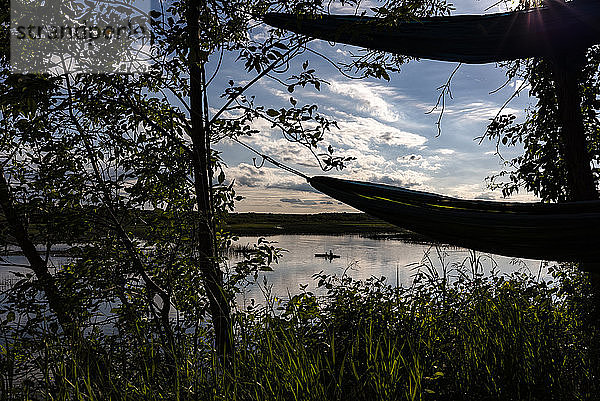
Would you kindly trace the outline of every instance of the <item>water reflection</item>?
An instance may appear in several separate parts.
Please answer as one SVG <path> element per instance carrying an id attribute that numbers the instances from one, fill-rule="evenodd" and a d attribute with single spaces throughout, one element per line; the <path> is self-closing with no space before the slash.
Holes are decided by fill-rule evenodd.
<path id="1" fill-rule="evenodd" d="M 258 278 L 258 284 L 248 287 L 245 295 L 237 299 L 241 304 L 248 303 L 252 298 L 258 303 L 264 303 L 265 279 L 272 295 L 285 299 L 290 294 L 296 294 L 301 291 L 301 286 L 305 286 L 306 290 L 318 293 L 313 275 L 319 273 L 342 275 L 346 274 L 355 279 L 364 280 L 372 276 L 384 276 L 391 285 L 410 285 L 416 268 L 423 262 L 424 258 L 429 258 L 431 264 L 439 269 L 442 265 L 450 267 L 466 262 L 467 267 L 471 265 L 469 258 L 477 257 L 483 272 L 488 274 L 493 268 L 502 273 L 509 273 L 521 270 L 526 270 L 543 278 L 550 278 L 545 268 L 540 270 L 541 262 L 533 260 L 519 260 L 501 256 L 470 252 L 466 249 L 453 247 L 437 247 L 426 244 L 413 243 L 396 240 L 375 239 L 352 235 L 333 236 L 329 235 L 277 235 L 265 237 L 269 241 L 274 241 L 276 246 L 286 250 L 272 272 L 261 272 Z M 0 285 L 8 286 L 13 282 L 11 272 L 31 272 L 26 268 L 27 262 L 24 256 L 12 254 L 3 258 L 4 262 L 0 268 L 0 279 L 5 278 L 5 282 L 0 280 Z M 54 255 L 50 259 L 51 265 L 57 267 L 72 260 L 67 257 Z M 238 246 L 255 244 L 258 237 L 239 237 Z M 329 253 L 331 251 L 340 258 L 321 258 L 314 255 Z M 233 255 L 231 264 L 240 259 L 241 255 Z"/>
<path id="2" fill-rule="evenodd" d="M 271 272 L 261 272 L 258 280 L 259 284 L 248 288 L 247 294 L 238 301 L 248 303 L 251 298 L 260 303 L 264 302 L 264 278 L 271 287 L 271 294 L 286 299 L 288 294 L 297 294 L 305 284 L 307 291 L 316 291 L 316 282 L 311 278 L 314 274 L 322 272 L 326 274 L 348 275 L 354 279 L 364 280 L 372 276 L 384 276 L 391 285 L 410 285 L 417 267 L 426 259 L 438 269 L 443 265 L 448 267 L 463 264 L 470 268 L 475 257 L 484 274 L 489 274 L 493 268 L 500 273 L 508 273 L 525 270 L 544 278 L 549 278 L 546 268 L 541 270 L 541 261 L 512 258 L 475 252 L 455 247 L 436 247 L 431 245 L 391 240 L 374 239 L 353 235 L 334 236 L 326 235 L 278 235 L 266 237 L 267 240 L 276 242 L 276 246 L 287 250 Z M 256 244 L 257 237 L 240 237 L 239 242 L 240 246 Z M 341 258 L 330 259 L 315 257 L 315 253 L 328 253 L 330 250 Z M 239 260 L 240 256 L 236 256 L 232 261 Z"/>

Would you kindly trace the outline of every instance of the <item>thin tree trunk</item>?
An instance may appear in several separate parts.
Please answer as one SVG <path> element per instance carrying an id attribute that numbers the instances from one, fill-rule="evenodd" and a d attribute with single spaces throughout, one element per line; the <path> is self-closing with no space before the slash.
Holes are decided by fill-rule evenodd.
<path id="1" fill-rule="evenodd" d="M 9 185 L 2 170 L 0 170 L 0 205 L 3 211 L 11 233 L 28 261 L 47 298 L 49 307 L 56 315 L 59 323 L 69 341 L 77 341 L 80 336 L 71 309 L 65 299 L 59 292 L 54 278 L 50 273 L 46 263 L 38 253 L 25 228 L 21 218 L 15 208 Z"/>
<path id="2" fill-rule="evenodd" d="M 200 56 L 199 23 L 201 1 L 189 0 L 187 8 L 187 25 L 189 45 L 190 105 L 191 123 L 192 157 L 195 189 L 199 216 L 198 229 L 198 255 L 204 286 L 208 297 L 210 311 L 214 327 L 216 347 L 220 357 L 227 361 L 233 349 L 233 342 L 229 303 L 223 291 L 223 275 L 216 261 L 215 234 L 213 230 L 214 222 L 211 200 L 211 188 L 209 175 L 211 151 L 209 134 L 204 119 L 204 102 L 203 98 L 205 89 L 201 65 L 204 61 Z"/>

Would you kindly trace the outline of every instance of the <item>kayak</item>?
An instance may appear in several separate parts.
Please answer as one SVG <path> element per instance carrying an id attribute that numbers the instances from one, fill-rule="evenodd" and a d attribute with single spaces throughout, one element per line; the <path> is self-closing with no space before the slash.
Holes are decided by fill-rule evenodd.
<path id="1" fill-rule="evenodd" d="M 314 257 L 320 257 L 333 259 L 335 258 L 339 258 L 342 256 L 338 255 L 334 255 L 326 253 L 318 253 L 314 255 L 316 256 Z"/>
<path id="2" fill-rule="evenodd" d="M 566 3 L 556 1 L 547 6 L 520 11 L 480 15 L 466 15 L 422 18 L 418 20 L 402 21 L 362 16 L 334 15 L 299 15 L 280 13 L 268 13 L 263 18 L 264 22 L 272 26 L 288 30 L 315 38 L 419 58 L 467 63 L 486 63 L 540 56 L 564 55 L 577 50 L 585 49 L 600 42 L 600 1 L 576 0 Z"/>

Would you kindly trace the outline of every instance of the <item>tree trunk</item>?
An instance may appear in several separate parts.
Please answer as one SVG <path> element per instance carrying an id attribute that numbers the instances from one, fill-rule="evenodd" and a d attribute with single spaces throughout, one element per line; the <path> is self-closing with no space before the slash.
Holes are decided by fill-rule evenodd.
<path id="1" fill-rule="evenodd" d="M 50 273 L 46 263 L 37 252 L 35 245 L 30 239 L 22 221 L 15 208 L 11 193 L 10 188 L 2 170 L 0 170 L 0 205 L 3 211 L 11 233 L 30 265 L 46 296 L 50 310 L 56 314 L 59 323 L 62 329 L 69 341 L 75 341 L 79 340 L 79 334 L 74 318 L 66 301 L 60 294 L 54 278 Z"/>
<path id="2" fill-rule="evenodd" d="M 203 282 L 209 302 L 209 306 L 215 332 L 215 344 L 220 357 L 225 361 L 229 360 L 230 355 L 233 349 L 233 339 L 229 304 L 223 289 L 223 274 L 216 261 L 216 252 L 214 226 L 214 219 L 211 201 L 211 185 L 209 175 L 211 153 L 209 132 L 206 126 L 204 112 L 204 98 L 205 84 L 201 64 L 205 62 L 200 56 L 199 29 L 200 7 L 203 2 L 196 0 L 189 0 L 187 7 L 187 25 L 189 45 L 189 57 L 191 128 L 190 135 L 193 147 L 192 157 L 195 189 L 199 216 L 198 229 L 198 254 Z"/>
<path id="3" fill-rule="evenodd" d="M 556 91 L 559 113 L 562 125 L 561 136 L 561 142 L 563 153 L 567 167 L 569 195 L 569 200 L 573 201 L 594 200 L 599 199 L 591 167 L 591 159 L 588 151 L 583 118 L 581 111 L 581 98 L 579 90 L 579 76 L 586 60 L 584 51 L 570 55 L 566 55 L 552 62 L 554 79 L 556 84 Z"/>
<path id="4" fill-rule="evenodd" d="M 581 98 L 579 84 L 579 78 L 587 59 L 585 49 L 574 51 L 570 54 L 564 54 L 552 61 L 558 107 L 562 127 L 560 140 L 564 159 L 567 167 L 568 187 L 569 192 L 568 196 L 570 201 L 598 200 L 598 193 L 591 166 L 591 158 L 587 148 L 587 143 L 581 107 Z M 596 263 L 580 264 L 580 268 L 589 272 L 591 285 L 596 307 L 596 315 L 600 317 L 600 265 L 600 260 Z"/>

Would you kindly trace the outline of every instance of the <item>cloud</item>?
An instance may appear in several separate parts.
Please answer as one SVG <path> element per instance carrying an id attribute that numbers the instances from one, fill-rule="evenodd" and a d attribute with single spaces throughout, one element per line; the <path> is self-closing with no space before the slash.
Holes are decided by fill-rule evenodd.
<path id="1" fill-rule="evenodd" d="M 328 6 L 328 12 L 332 13 L 349 14 L 353 14 L 360 15 L 362 10 L 371 14 L 372 14 L 372 8 L 381 6 L 376 0 L 368 0 L 359 2 L 357 6 L 354 2 L 330 2 Z"/>
<path id="2" fill-rule="evenodd" d="M 336 141 L 338 145 L 347 148 L 357 149 L 362 152 L 373 152 L 376 150 L 370 145 L 384 145 L 398 147 L 406 147 L 410 148 L 423 146 L 428 140 L 426 137 L 410 132 L 402 130 L 391 124 L 384 123 L 372 118 L 361 117 L 344 113 L 339 113 L 341 118 L 336 118 L 340 129 L 332 131 L 328 136 L 332 141 Z"/>
<path id="3" fill-rule="evenodd" d="M 458 198 L 467 199 L 472 199 L 478 196 L 484 196 L 485 193 L 492 194 L 488 191 L 485 191 L 485 184 L 482 182 L 478 182 L 476 183 L 466 183 L 453 185 L 453 187 L 448 189 L 444 191 L 446 195 L 453 196 Z"/>
<path id="4" fill-rule="evenodd" d="M 487 200 L 491 201 L 499 199 L 498 198 L 495 194 L 489 193 L 482 193 L 474 197 L 474 199 L 479 200 Z"/>
<path id="5" fill-rule="evenodd" d="M 501 107 L 499 104 L 488 102 L 470 102 L 472 103 L 462 104 L 444 109 L 444 113 L 448 115 L 455 116 L 476 122 L 488 122 L 496 116 Z M 523 111 L 508 107 L 505 107 L 502 111 L 503 114 L 511 114 L 520 115 Z"/>
<path id="6" fill-rule="evenodd" d="M 434 150 L 435 153 L 438 153 L 444 155 L 450 155 L 456 153 L 455 150 L 449 149 L 442 148 Z"/>
<path id="7" fill-rule="evenodd" d="M 406 149 L 423 150 L 428 139 L 423 136 L 399 129 L 390 124 L 381 122 L 375 119 L 356 116 L 341 112 L 337 120 L 339 129 L 334 128 L 325 135 L 325 139 L 318 149 L 313 150 L 318 154 L 323 153 L 330 143 L 336 151 L 333 156 L 345 156 L 357 158 L 348 165 L 361 169 L 376 170 L 388 170 L 394 167 L 399 148 Z M 264 154 L 293 167 L 297 166 L 304 171 L 318 171 L 319 166 L 314 154 L 307 149 L 282 138 L 277 129 L 272 129 L 269 123 L 259 122 L 254 127 L 262 132 L 255 136 L 244 138 L 244 142 L 252 146 Z M 236 166 L 235 173 L 238 178 L 238 182 L 251 187 L 254 182 L 275 182 L 274 178 L 264 172 L 270 171 L 262 169 L 257 172 L 251 164 Z M 261 160 L 259 156 L 252 155 L 259 164 Z"/>
<path id="8" fill-rule="evenodd" d="M 305 206 L 326 205 L 334 205 L 334 202 L 330 201 L 319 200 L 311 199 L 289 198 L 281 198 L 280 200 L 281 202 L 288 203 L 300 206 Z"/>
<path id="9" fill-rule="evenodd" d="M 362 181 L 378 183 L 407 188 L 426 190 L 430 190 L 430 187 L 424 184 L 432 178 L 428 175 L 414 170 L 393 170 L 381 172 L 379 171 L 361 171 L 355 171 L 349 175 L 345 175 L 344 178 Z"/>
<path id="10" fill-rule="evenodd" d="M 256 102 L 266 108 L 290 107 L 289 97 L 293 96 L 300 105 L 315 103 L 319 105 L 318 114 L 337 121 L 340 129 L 333 127 L 315 153 L 323 153 L 330 143 L 336 151 L 333 156 L 350 156 L 358 158 L 341 171 L 325 173 L 336 177 L 381 183 L 466 198 L 492 199 L 500 197 L 486 189 L 484 178 L 499 168 L 497 158 L 493 157 L 494 144 L 487 141 L 481 146 L 476 146 L 472 138 L 484 131 L 485 127 L 501 108 L 507 92 L 512 92 L 521 82 L 512 81 L 501 93 L 491 96 L 483 83 L 505 82 L 505 75 L 492 67 L 465 66 L 455 78 L 456 98 L 447 100 L 443 123 L 444 134 L 434 139 L 439 109 L 429 116 L 422 113 L 431 109 L 437 98 L 435 87 L 446 80 L 451 66 L 447 64 L 424 61 L 404 66 L 401 74 L 394 77 L 394 82 L 367 80 L 348 80 L 323 64 L 316 58 L 310 57 L 310 63 L 329 84 L 316 91 L 313 87 L 299 88 L 291 94 L 282 86 L 269 79 L 260 80 L 248 94 L 256 95 Z M 234 150 L 235 155 L 226 160 L 232 166 L 226 174 L 235 179 L 240 194 L 249 195 L 242 203 L 247 209 L 266 210 L 298 210 L 302 213 L 324 210 L 337 210 L 338 202 L 321 198 L 302 179 L 275 168 L 267 162 L 259 171 L 253 167 L 250 152 Z M 258 122 L 252 126 L 261 132 L 255 136 L 243 138 L 244 142 L 283 163 L 309 174 L 322 174 L 311 152 L 284 139 L 280 130 L 272 127 L 269 122 Z M 329 58 L 339 60 L 350 57 L 358 48 L 349 46 L 330 47 L 326 41 L 313 41 L 310 46 L 321 48 Z M 457 0 L 462 13 L 482 10 L 490 4 L 488 0 L 476 5 L 470 0 Z M 521 104 L 531 102 L 521 95 L 504 111 L 522 116 Z M 247 79 L 249 74 L 231 75 L 236 80 Z M 280 77 L 285 80 L 287 76 L 297 72 L 292 64 L 292 70 Z M 233 63 L 229 63 L 234 74 Z"/>
<path id="11" fill-rule="evenodd" d="M 278 134 L 274 132 L 269 138 L 259 137 L 253 137 L 250 141 L 257 147 L 259 147 L 261 152 L 272 157 L 278 161 L 293 165 L 297 165 L 307 167 L 317 167 L 318 163 L 312 153 L 306 148 L 300 145 L 291 142 L 283 138 L 272 138 Z"/>
<path id="12" fill-rule="evenodd" d="M 303 178 L 287 173 L 280 169 L 267 167 L 261 167 L 260 169 L 246 163 L 240 163 L 239 165 L 226 168 L 226 175 L 231 180 L 235 180 L 236 186 L 255 188 L 272 188 L 287 189 L 303 191 L 315 192 L 306 182 Z"/>
<path id="13" fill-rule="evenodd" d="M 240 187 L 236 189 L 238 194 L 245 198 L 236 204 L 236 211 L 243 212 L 278 213 L 312 213 L 335 212 L 356 212 L 356 210 L 346 205 L 334 200 L 323 194 L 314 192 L 311 193 L 285 189 L 271 189 L 267 190 L 263 188 Z"/>
<path id="14" fill-rule="evenodd" d="M 436 155 L 428 157 L 424 157 L 423 155 L 418 155 L 412 154 L 399 157 L 396 159 L 397 165 L 407 167 L 418 168 L 423 170 L 434 171 L 439 170 L 442 166 L 442 158 Z"/>
<path id="15" fill-rule="evenodd" d="M 444 116 L 444 121 L 451 117 L 478 123 L 484 122 L 487 123 L 496 116 L 501 109 L 501 104 L 493 102 L 487 102 L 477 101 L 475 102 L 446 104 L 443 110 Z M 433 109 L 434 114 L 437 115 L 442 111 L 442 107 L 435 108 L 435 104 L 418 102 L 413 105 L 429 114 Z M 513 114 L 518 116 L 522 114 L 522 110 L 509 107 L 505 107 L 502 111 L 503 114 Z"/>
<path id="16" fill-rule="evenodd" d="M 351 102 L 353 107 L 358 111 L 388 122 L 397 122 L 400 118 L 400 114 L 396 111 L 396 107 L 393 102 L 386 100 L 388 98 L 395 100 L 402 98 L 395 90 L 388 86 L 361 81 L 342 82 L 336 81 L 332 81 L 329 87 L 330 91 L 345 98 L 346 103 Z"/>
<path id="17" fill-rule="evenodd" d="M 393 129 L 388 129 L 388 130 L 381 132 L 379 136 L 374 138 L 375 143 L 382 143 L 391 146 L 399 146 L 414 147 L 423 145 L 427 140 L 427 139 L 419 135 L 404 131 Z"/>
<path id="18" fill-rule="evenodd" d="M 518 79 L 511 81 L 508 86 L 513 89 L 523 91 L 529 91 L 531 88 L 531 86 L 523 80 L 521 79 Z"/>
<path id="19" fill-rule="evenodd" d="M 289 203 L 297 205 L 306 206 L 311 206 L 316 205 L 319 203 L 317 201 L 313 200 L 305 200 L 297 198 L 281 198 L 280 201 L 285 203 Z"/>
<path id="20" fill-rule="evenodd" d="M 297 193 L 313 193 L 317 192 L 302 178 L 292 175 L 276 168 L 263 167 L 258 169 L 251 165 L 242 163 L 237 166 L 227 168 L 226 174 L 229 179 L 235 180 L 236 188 L 250 189 L 254 192 L 264 190 L 291 190 Z M 394 161 L 378 161 L 370 160 L 370 167 L 360 166 L 353 166 L 342 173 L 328 175 L 349 179 L 380 183 L 408 188 L 427 190 L 431 188 L 425 184 L 433 178 L 426 173 L 412 169 L 404 169 L 394 168 Z M 328 201 L 312 198 L 295 197 L 280 197 L 280 201 L 289 204 L 303 205 L 332 204 Z"/>

